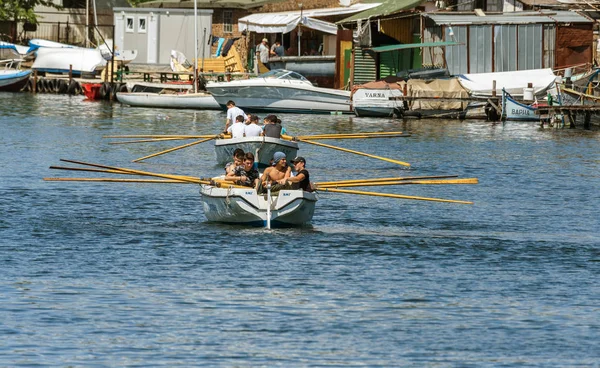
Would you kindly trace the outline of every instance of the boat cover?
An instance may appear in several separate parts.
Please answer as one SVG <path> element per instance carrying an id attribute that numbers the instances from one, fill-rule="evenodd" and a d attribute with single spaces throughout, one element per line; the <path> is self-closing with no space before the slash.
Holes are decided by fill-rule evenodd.
<path id="1" fill-rule="evenodd" d="M 523 96 L 523 89 L 527 87 L 528 83 L 532 83 L 535 95 L 544 95 L 549 88 L 553 86 L 556 77 L 550 68 L 545 69 L 539 69 L 505 72 L 487 73 L 465 74 L 458 76 L 458 80 L 463 87 L 473 96 L 488 97 L 492 95 L 492 91 L 493 81 L 496 80 L 496 94 L 500 97 L 503 88 L 513 96 Z"/>
<path id="2" fill-rule="evenodd" d="M 403 91 L 406 84 L 407 96 L 422 99 L 408 100 L 409 110 L 457 110 L 466 108 L 469 101 L 465 100 L 455 100 L 469 97 L 468 91 L 460 84 L 456 78 L 450 79 L 435 79 L 431 80 L 411 79 L 407 81 L 401 81 L 384 80 L 366 83 L 355 87 L 353 92 L 359 89 L 398 89 Z"/>

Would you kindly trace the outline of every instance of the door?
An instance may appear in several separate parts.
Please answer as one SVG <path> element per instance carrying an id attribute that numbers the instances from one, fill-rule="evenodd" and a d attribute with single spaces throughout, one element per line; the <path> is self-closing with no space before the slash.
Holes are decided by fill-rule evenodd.
<path id="1" fill-rule="evenodd" d="M 150 16 L 148 20 L 147 35 L 147 63 L 156 64 L 158 61 L 158 16 L 150 12 Z"/>

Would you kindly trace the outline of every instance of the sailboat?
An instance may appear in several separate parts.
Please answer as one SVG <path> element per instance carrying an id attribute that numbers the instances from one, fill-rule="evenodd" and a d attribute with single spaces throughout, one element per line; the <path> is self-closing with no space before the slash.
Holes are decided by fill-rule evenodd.
<path id="1" fill-rule="evenodd" d="M 206 109 L 220 110 L 221 107 L 210 93 L 203 91 L 198 91 L 198 83 L 194 83 L 193 93 L 158 93 L 136 92 L 117 92 L 116 97 L 120 103 L 138 107 L 172 108 L 205 110 Z M 198 54 L 198 30 L 197 0 L 194 0 L 194 31 L 195 49 L 194 76 L 198 76 L 197 66 Z"/>

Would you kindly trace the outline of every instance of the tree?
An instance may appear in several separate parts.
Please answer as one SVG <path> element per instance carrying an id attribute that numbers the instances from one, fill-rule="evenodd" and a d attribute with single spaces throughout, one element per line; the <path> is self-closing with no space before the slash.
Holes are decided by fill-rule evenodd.
<path id="1" fill-rule="evenodd" d="M 20 22 L 36 24 L 37 22 L 37 16 L 34 11 L 35 7 L 39 5 L 51 7 L 58 9 L 63 7 L 48 0 L 0 0 L 0 21 L 5 21 Z"/>

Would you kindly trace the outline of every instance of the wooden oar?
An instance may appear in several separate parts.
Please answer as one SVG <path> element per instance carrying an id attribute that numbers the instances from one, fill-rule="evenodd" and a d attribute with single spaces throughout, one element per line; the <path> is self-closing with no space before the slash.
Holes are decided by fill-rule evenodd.
<path id="1" fill-rule="evenodd" d="M 133 173 L 119 170 L 108 170 L 98 169 L 82 168 L 70 167 L 54 166 L 50 166 L 50 169 L 68 170 L 71 171 L 83 171 L 88 172 L 107 173 L 116 174 L 129 175 L 138 175 Z M 195 179 L 194 177 L 188 176 L 181 176 L 183 177 L 192 178 L 190 179 Z M 209 180 L 211 179 L 206 179 Z"/>
<path id="2" fill-rule="evenodd" d="M 65 170 L 74 171 L 96 172 L 101 173 L 122 174 L 131 175 L 136 175 L 129 172 L 125 172 L 118 170 L 104 170 L 100 169 L 80 168 L 71 167 L 53 166 L 48 167 L 51 169 Z"/>
<path id="3" fill-rule="evenodd" d="M 335 146 L 325 144 L 303 139 L 299 139 L 299 141 L 324 147 L 338 150 L 346 152 L 364 156 L 377 159 L 396 164 L 410 167 L 410 164 L 405 162 L 400 161 L 382 157 L 361 152 L 347 149 Z"/>
<path id="4" fill-rule="evenodd" d="M 67 181 L 90 182 L 107 182 L 130 183 L 150 183 L 173 184 L 195 184 L 195 183 L 178 180 L 166 179 L 161 180 L 159 179 L 128 179 L 106 178 L 43 178 L 44 181 Z"/>
<path id="5" fill-rule="evenodd" d="M 410 137 L 410 135 L 401 134 L 399 135 L 373 136 L 369 135 L 353 135 L 339 136 L 335 135 L 331 136 L 299 136 L 295 139 L 303 139 L 318 140 L 337 139 L 335 140 L 344 139 L 362 139 L 379 138 L 383 138 L 406 137 Z"/>
<path id="6" fill-rule="evenodd" d="M 319 182 L 315 183 L 316 185 L 345 184 L 349 183 L 368 182 L 378 182 L 391 181 L 410 180 L 433 179 L 455 178 L 459 175 L 441 175 L 437 176 L 424 176 L 402 177 L 375 178 L 371 179 L 360 179 L 346 180 L 323 182 Z"/>
<path id="7" fill-rule="evenodd" d="M 156 153 L 140 158 L 134 160 L 131 162 L 139 162 L 143 160 L 161 155 L 185 148 L 218 138 L 218 136 L 213 136 L 210 138 L 208 138 L 197 141 L 180 146 L 179 146 L 169 149 Z"/>
<path id="8" fill-rule="evenodd" d="M 433 185 L 456 184 L 478 184 L 478 179 L 474 178 L 468 178 L 466 179 L 435 180 L 423 180 L 401 181 L 368 182 L 349 183 L 341 184 L 317 185 L 317 188 L 340 188 L 345 187 L 368 186 L 374 186 L 397 185 L 405 185 L 418 184 Z"/>
<path id="9" fill-rule="evenodd" d="M 138 143 L 157 142 L 167 141 L 178 140 L 183 140 L 196 139 L 194 138 L 188 138 L 172 137 L 170 138 L 161 138 L 143 139 L 130 141 L 110 142 L 109 144 L 115 145 L 122 144 L 130 144 Z"/>
<path id="10" fill-rule="evenodd" d="M 107 135 L 102 138 L 114 138 L 118 139 L 125 138 L 153 138 L 157 139 L 164 138 L 172 138 L 191 139 L 195 139 L 210 138 L 214 136 L 214 135 Z"/>
<path id="11" fill-rule="evenodd" d="M 361 195 L 374 196 L 396 198 L 403 199 L 407 199 L 428 201 L 445 202 L 452 203 L 469 204 L 473 204 L 473 202 L 456 200 L 452 200 L 436 198 L 421 197 L 415 196 L 411 196 L 396 194 L 384 193 L 374 192 L 370 192 L 350 190 L 327 188 L 317 189 L 317 191 L 324 192 L 333 192 L 340 193 Z"/>
<path id="12" fill-rule="evenodd" d="M 139 175 L 144 176 L 150 176 L 176 180 L 189 182 L 199 184 L 210 184 L 210 181 L 205 181 L 198 178 L 188 176 L 176 175 L 163 174 L 131 169 L 116 167 L 105 165 L 96 164 L 64 159 L 60 159 L 60 161 L 72 163 L 81 165 L 101 168 L 111 170 L 115 170 Z"/>

